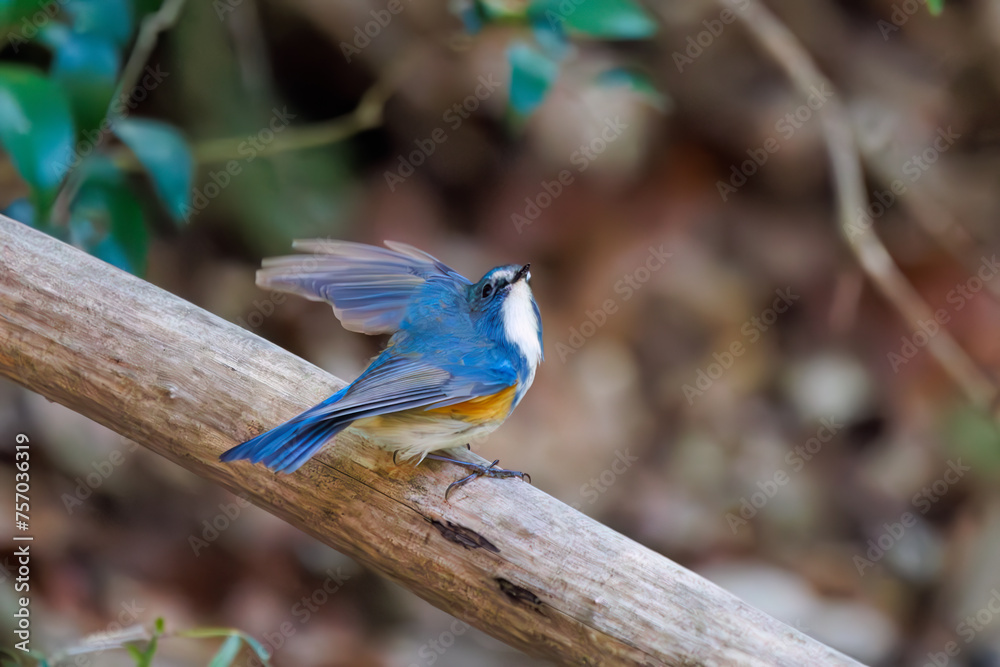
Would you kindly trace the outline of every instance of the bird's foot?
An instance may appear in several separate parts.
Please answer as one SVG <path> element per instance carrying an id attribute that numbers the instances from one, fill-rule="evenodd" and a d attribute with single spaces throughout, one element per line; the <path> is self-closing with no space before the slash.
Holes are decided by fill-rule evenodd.
<path id="1" fill-rule="evenodd" d="M 499 479 L 517 477 L 530 483 L 531 479 L 529 474 L 518 471 L 496 468 L 500 460 L 495 460 L 488 466 L 427 453 L 426 458 L 450 462 L 472 470 L 471 474 L 450 484 L 445 492 L 445 500 L 447 500 L 450 493 L 453 489 L 479 477 L 487 477 Z"/>

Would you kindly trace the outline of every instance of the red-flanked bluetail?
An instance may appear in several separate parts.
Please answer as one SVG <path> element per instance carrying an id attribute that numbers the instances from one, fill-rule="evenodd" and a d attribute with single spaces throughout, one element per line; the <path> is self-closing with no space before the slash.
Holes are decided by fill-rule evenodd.
<path id="1" fill-rule="evenodd" d="M 310 253 L 265 260 L 257 278 L 258 285 L 330 303 L 345 329 L 367 334 L 392 334 L 385 349 L 355 381 L 304 413 L 222 454 L 221 461 L 250 460 L 281 472 L 294 472 L 340 432 L 348 428 L 403 459 L 439 458 L 470 468 L 474 472 L 448 488 L 482 475 L 493 477 L 525 476 L 521 473 L 485 466 L 436 455 L 431 452 L 464 446 L 496 429 L 512 412 L 530 386 L 543 355 L 541 317 L 529 286 L 529 264 L 494 267 L 475 284 L 428 254 L 402 243 L 386 242 L 387 249 L 343 241 L 307 240 L 294 242 L 294 249 Z"/>

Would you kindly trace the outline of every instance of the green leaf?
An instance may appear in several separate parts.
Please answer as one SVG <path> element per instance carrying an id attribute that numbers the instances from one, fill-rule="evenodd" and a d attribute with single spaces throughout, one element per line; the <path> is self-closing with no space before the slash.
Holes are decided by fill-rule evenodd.
<path id="1" fill-rule="evenodd" d="M 135 18 L 130 0 L 69 0 L 65 6 L 65 11 L 73 18 L 73 30 L 78 33 L 100 35 L 122 48 L 130 41 L 135 24 Z"/>
<path id="2" fill-rule="evenodd" d="M 0 26 L 7 27 L 18 23 L 22 18 L 29 17 L 40 9 L 40 6 L 32 0 L 0 0 Z"/>
<path id="3" fill-rule="evenodd" d="M 132 262 L 123 246 L 111 236 L 107 236 L 88 247 L 88 252 L 95 257 L 109 264 L 125 271 L 135 273 Z"/>
<path id="4" fill-rule="evenodd" d="M 25 42 L 36 34 L 38 28 L 32 21 L 36 14 L 40 14 L 37 21 L 49 20 L 49 16 L 42 10 L 44 3 L 40 4 L 33 0 L 0 0 L 0 34 L 5 44 L 9 43 L 16 54 L 19 49 L 19 44 Z M 54 11 L 55 7 L 50 7 L 48 11 Z"/>
<path id="5" fill-rule="evenodd" d="M 152 664 L 158 644 L 158 637 L 154 636 L 148 644 L 146 649 L 143 653 L 143 660 L 137 664 L 137 667 L 152 667 Z"/>
<path id="6" fill-rule="evenodd" d="M 151 176 L 156 192 L 176 222 L 182 223 L 190 206 L 193 176 L 194 161 L 187 143 L 178 130 L 168 124 L 146 119 L 128 118 L 117 122 L 114 127 L 116 133 L 131 150 Z"/>
<path id="7" fill-rule="evenodd" d="M 532 14 L 529 19 L 536 42 L 548 56 L 556 60 L 562 60 L 568 55 L 572 48 L 570 44 L 563 25 L 559 22 L 550 21 L 536 14 Z"/>
<path id="8" fill-rule="evenodd" d="M 927 0 L 928 9 L 932 15 L 937 16 L 941 14 L 943 10 L 944 6 L 944 0 Z"/>
<path id="9" fill-rule="evenodd" d="M 595 38 L 615 40 L 632 40 L 649 38 L 657 32 L 657 25 L 647 12 L 633 0 L 536 0 L 531 4 L 530 13 L 534 16 L 540 16 L 552 23 L 560 23 L 569 31 Z"/>
<path id="10" fill-rule="evenodd" d="M 158 618 L 155 623 L 153 636 L 147 644 L 145 648 L 141 650 L 133 644 L 126 644 L 125 647 L 128 651 L 130 655 L 135 661 L 137 667 L 152 667 L 153 658 L 157 649 L 159 637 L 163 632 L 163 622 L 162 618 Z"/>
<path id="11" fill-rule="evenodd" d="M 230 635 L 210 662 L 208 667 L 230 667 L 230 666 L 238 654 L 242 645 L 241 638 L 237 635 Z"/>
<path id="12" fill-rule="evenodd" d="M 184 630 L 175 633 L 179 636 L 193 638 L 207 638 L 237 636 L 251 648 L 265 665 L 270 665 L 268 650 L 257 640 L 253 637 L 239 630 L 232 628 L 207 627 Z"/>
<path id="13" fill-rule="evenodd" d="M 145 272 L 149 241 L 148 233 L 141 204 L 129 187 L 124 175 L 108 159 L 94 157 L 81 166 L 86 172 L 76 197 L 71 204 L 71 234 L 86 236 L 87 232 L 84 221 L 93 225 L 93 232 L 89 237 L 90 243 L 83 248 L 107 262 L 137 275 L 141 275 Z"/>
<path id="14" fill-rule="evenodd" d="M 74 125 L 68 101 L 60 89 L 35 69 L 19 65 L 5 64 L 0 66 L 0 140 L 21 176 L 31 187 L 40 218 L 45 218 L 62 180 L 71 165 L 74 133 Z"/>
<path id="15" fill-rule="evenodd" d="M 269 651 L 255 638 L 245 634 L 241 634 L 243 639 L 254 651 L 263 663 L 267 666 L 271 664 L 269 660 Z"/>
<path id="16" fill-rule="evenodd" d="M 82 34 L 72 31 L 68 26 L 58 23 L 51 23 L 40 30 L 40 41 L 52 50 L 54 55 L 49 74 L 50 78 L 59 83 L 67 94 L 76 117 L 78 129 L 83 130 L 98 127 L 105 116 L 109 103 L 114 92 L 121 62 L 118 47 L 103 36 L 95 34 Z"/>
<path id="17" fill-rule="evenodd" d="M 517 43 L 508 50 L 508 56 L 511 66 L 511 79 L 510 104 L 515 111 L 522 115 L 529 115 L 542 101 L 558 75 L 558 63 L 543 53 L 524 43 Z"/>

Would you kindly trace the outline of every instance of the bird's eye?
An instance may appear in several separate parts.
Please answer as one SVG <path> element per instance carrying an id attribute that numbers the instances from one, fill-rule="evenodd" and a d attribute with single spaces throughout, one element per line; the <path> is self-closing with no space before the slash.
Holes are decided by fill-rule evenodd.
<path id="1" fill-rule="evenodd" d="M 492 284 L 488 283 L 483 287 L 482 296 L 483 298 L 487 298 L 493 293 L 493 288 Z"/>

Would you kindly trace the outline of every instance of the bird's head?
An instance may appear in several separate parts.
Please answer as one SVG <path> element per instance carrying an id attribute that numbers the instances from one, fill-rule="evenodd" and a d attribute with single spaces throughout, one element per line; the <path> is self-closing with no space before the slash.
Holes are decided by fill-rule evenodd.
<path id="1" fill-rule="evenodd" d="M 531 264 L 499 266 L 489 271 L 476 283 L 469 287 L 471 310 L 480 332 L 499 342 L 504 342 L 518 351 L 530 367 L 534 368 L 543 358 L 541 339 L 542 328 L 540 314 L 529 285 Z"/>

